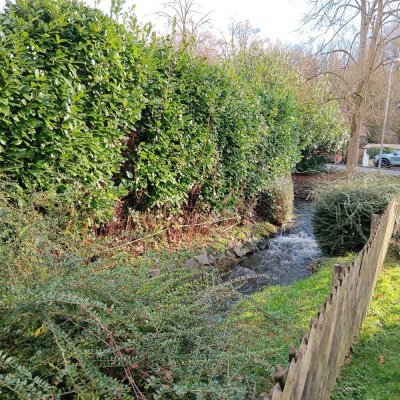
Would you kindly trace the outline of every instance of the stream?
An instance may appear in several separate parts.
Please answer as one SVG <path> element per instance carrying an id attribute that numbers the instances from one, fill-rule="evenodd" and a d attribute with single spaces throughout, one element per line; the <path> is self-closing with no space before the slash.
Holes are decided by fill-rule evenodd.
<path id="1" fill-rule="evenodd" d="M 291 222 L 290 227 L 282 230 L 283 231 L 268 241 L 268 245 L 265 250 L 261 250 L 251 255 L 239 264 L 228 274 L 224 277 L 224 281 L 231 281 L 238 290 L 244 294 L 250 294 L 260 290 L 265 286 L 276 285 L 287 285 L 297 280 L 305 278 L 311 274 L 308 267 L 312 261 L 316 260 L 321 256 L 321 252 L 315 239 L 313 234 L 312 223 L 313 207 L 312 203 L 304 200 L 295 200 L 295 216 Z"/>

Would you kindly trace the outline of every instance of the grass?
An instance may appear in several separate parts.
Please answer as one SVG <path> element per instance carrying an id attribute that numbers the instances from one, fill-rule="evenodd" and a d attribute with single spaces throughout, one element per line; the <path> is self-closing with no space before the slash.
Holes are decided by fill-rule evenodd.
<path id="1" fill-rule="evenodd" d="M 349 261 L 349 257 L 329 258 L 318 271 L 307 279 L 301 280 L 287 286 L 279 286 L 267 287 L 262 291 L 242 301 L 233 311 L 232 321 L 240 325 L 243 331 L 247 332 L 246 336 L 241 338 L 249 350 L 265 358 L 266 362 L 263 373 L 266 378 L 266 392 L 273 386 L 272 375 L 276 365 L 286 366 L 288 359 L 288 349 L 293 344 L 298 346 L 303 335 L 308 332 L 310 319 L 315 315 L 331 288 L 332 282 L 332 272 L 334 264 Z"/>
<path id="2" fill-rule="evenodd" d="M 341 377 L 332 398 L 334 400 L 400 400 L 400 261 L 389 255 L 385 263 L 385 268 L 378 281 L 369 311 L 358 340 L 353 349 L 350 363 L 341 370 Z"/>

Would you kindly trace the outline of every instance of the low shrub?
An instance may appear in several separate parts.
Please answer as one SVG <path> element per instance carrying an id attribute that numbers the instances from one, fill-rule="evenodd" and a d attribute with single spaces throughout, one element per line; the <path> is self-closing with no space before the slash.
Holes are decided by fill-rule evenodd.
<path id="1" fill-rule="evenodd" d="M 80 238 L 51 215 L 41 213 L 36 204 L 46 202 L 42 194 L 40 200 L 18 206 L 10 205 L 7 194 L 0 192 L 0 398 L 6 400 L 18 398 L 37 399 L 45 398 L 164 399 L 237 399 L 250 398 L 255 387 L 260 391 L 269 377 L 265 373 L 265 360 L 246 348 L 240 339 L 245 334 L 238 325 L 229 322 L 228 315 L 221 307 L 231 295 L 228 285 L 217 286 L 214 273 L 197 274 L 193 269 L 175 266 L 157 270 L 158 274 L 152 274 L 153 265 L 135 267 L 133 257 L 105 239 Z"/>
<path id="2" fill-rule="evenodd" d="M 272 223 L 280 225 L 288 221 L 292 217 L 293 213 L 294 191 L 293 182 L 290 176 L 282 177 L 277 179 L 269 185 L 268 189 L 262 192 L 258 201 L 256 209 L 259 215 L 265 218 Z"/>
<path id="3" fill-rule="evenodd" d="M 341 254 L 346 254 L 347 252 L 359 250 L 364 246 L 370 235 L 371 215 L 382 213 L 390 201 L 400 190 L 400 183 L 397 179 L 378 174 L 366 174 L 364 175 L 355 175 L 332 182 L 324 183 L 317 187 L 314 193 L 315 205 L 315 212 L 313 222 L 315 236 L 322 250 L 330 255 Z"/>

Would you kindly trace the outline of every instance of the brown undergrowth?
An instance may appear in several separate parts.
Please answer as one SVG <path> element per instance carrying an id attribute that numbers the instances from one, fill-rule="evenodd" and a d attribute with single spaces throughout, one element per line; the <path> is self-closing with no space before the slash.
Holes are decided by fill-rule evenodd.
<path id="1" fill-rule="evenodd" d="M 120 205 L 116 208 L 114 221 L 98 230 L 96 235 L 99 240 L 110 241 L 114 244 L 110 247 L 110 251 L 117 248 L 128 251 L 134 256 L 141 256 L 159 251 L 182 251 L 188 255 L 205 248 L 215 252 L 225 251 L 229 243 L 239 243 L 250 239 L 267 237 L 276 232 L 277 227 L 266 221 L 253 212 L 248 212 L 243 215 L 229 210 L 205 214 L 195 211 L 187 212 L 181 215 L 167 216 L 161 213 L 149 212 L 145 213 L 127 209 Z"/>

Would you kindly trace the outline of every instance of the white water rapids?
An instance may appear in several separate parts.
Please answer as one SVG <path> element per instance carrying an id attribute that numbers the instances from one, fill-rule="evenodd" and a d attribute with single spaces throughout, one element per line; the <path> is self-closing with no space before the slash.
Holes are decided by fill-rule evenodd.
<path id="1" fill-rule="evenodd" d="M 250 294 L 259 290 L 268 285 L 285 285 L 306 277 L 310 274 L 308 267 L 310 263 L 321 256 L 321 252 L 314 237 L 312 227 L 312 221 L 313 207 L 311 202 L 300 200 L 296 200 L 295 205 L 295 216 L 289 229 L 283 229 L 282 233 L 269 240 L 267 248 L 251 255 L 234 268 L 230 273 L 226 275 L 223 279 L 225 281 L 235 280 L 241 282 L 235 285 L 243 294 Z"/>

